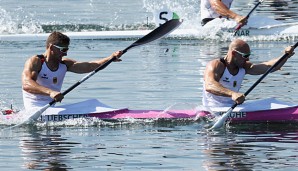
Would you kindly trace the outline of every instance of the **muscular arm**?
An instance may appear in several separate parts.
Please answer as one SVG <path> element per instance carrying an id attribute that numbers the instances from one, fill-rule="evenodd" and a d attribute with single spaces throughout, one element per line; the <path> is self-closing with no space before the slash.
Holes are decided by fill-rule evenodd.
<path id="1" fill-rule="evenodd" d="M 36 82 L 39 70 L 41 69 L 41 63 L 40 59 L 36 56 L 35 56 L 28 59 L 25 64 L 24 69 L 22 73 L 22 85 L 24 90 L 30 93 L 37 94 L 50 95 L 50 91 L 48 88 L 41 86 L 38 84 Z"/>
<path id="2" fill-rule="evenodd" d="M 247 23 L 247 18 L 239 15 L 231 10 L 226 6 L 225 5 L 221 0 L 210 0 L 210 3 L 212 7 L 219 15 L 224 16 L 230 18 L 234 20 L 238 23 L 240 23 L 244 25 Z"/>
<path id="3" fill-rule="evenodd" d="M 41 68 L 41 63 L 40 59 L 36 56 L 33 56 L 26 61 L 23 72 L 22 73 L 22 84 L 23 90 L 33 94 L 38 94 L 47 95 L 56 100 L 63 100 L 61 99 L 57 99 L 60 92 L 57 92 L 45 87 L 40 85 L 36 82 L 38 74 Z"/>
<path id="4" fill-rule="evenodd" d="M 76 73 L 86 73 L 90 72 L 94 70 L 98 67 L 102 65 L 113 58 L 116 57 L 116 60 L 114 61 L 120 61 L 122 60 L 118 58 L 121 57 L 122 53 L 121 51 L 116 51 L 118 52 L 115 52 L 111 55 L 105 58 L 98 60 L 87 62 L 80 62 L 66 58 L 63 59 L 67 66 L 69 71 Z"/>
<path id="5" fill-rule="evenodd" d="M 263 74 L 278 61 L 281 57 L 279 57 L 274 59 L 258 64 L 254 64 L 247 68 L 246 70 L 248 74 L 254 75 L 258 75 Z M 296 53 L 292 52 L 295 50 L 290 46 L 285 49 L 285 53 L 287 53 L 289 54 L 288 57 L 281 61 L 272 71 L 273 72 L 278 70 L 286 63 L 287 59 L 294 55 Z"/>
<path id="6" fill-rule="evenodd" d="M 230 8 L 226 7 L 224 3 L 223 4 L 221 0 L 210 0 L 210 3 L 213 9 L 219 14 L 223 16 L 225 16 L 229 18 L 235 19 L 237 15 L 237 14 L 230 10 L 228 9 Z"/>
<path id="7" fill-rule="evenodd" d="M 225 68 L 224 64 L 220 62 L 221 61 L 217 59 L 210 62 L 207 66 L 204 74 L 205 86 L 206 91 L 215 95 L 219 96 L 232 97 L 230 98 L 238 104 L 244 103 L 245 97 L 242 93 L 236 92 L 233 91 L 222 86 L 219 82 L 220 79 L 225 69 Z"/>
<path id="8" fill-rule="evenodd" d="M 225 67 L 218 59 L 211 61 L 206 67 L 206 69 L 204 75 L 205 87 L 206 91 L 207 91 L 215 95 L 221 96 L 232 97 L 232 93 L 234 92 L 222 86 L 219 82 L 220 79 L 224 71 Z"/>

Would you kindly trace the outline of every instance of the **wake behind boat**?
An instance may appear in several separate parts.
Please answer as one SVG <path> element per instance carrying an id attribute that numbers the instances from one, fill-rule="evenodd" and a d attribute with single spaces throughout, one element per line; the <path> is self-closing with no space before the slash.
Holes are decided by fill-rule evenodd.
<path id="1" fill-rule="evenodd" d="M 210 116 L 210 111 L 202 110 L 198 108 L 182 110 L 175 110 L 170 108 L 166 110 L 133 110 L 126 108 L 115 108 L 102 103 L 96 99 L 88 100 L 72 104 L 63 105 L 49 108 L 44 112 L 38 120 L 42 122 L 58 122 L 70 119 L 87 118 L 95 118 L 103 120 L 114 120 L 114 121 L 126 119 L 166 119 L 170 120 L 175 119 L 184 119 L 197 120 L 198 118 Z M 287 122 L 298 122 L 298 105 L 277 100 L 273 98 L 268 99 L 247 101 L 246 103 L 235 108 L 229 117 L 230 121 L 233 123 L 248 123 Z M 230 107 L 221 107 L 219 108 L 209 108 L 214 113 L 225 113 Z M 20 114 L 17 113 L 15 114 L 3 114 L 1 118 L 12 119 Z"/>
<path id="2" fill-rule="evenodd" d="M 279 21 L 264 17 L 259 17 L 251 16 L 247 25 L 242 27 L 239 31 L 236 32 L 235 36 L 245 37 L 250 38 L 255 38 L 259 36 L 275 36 L 274 39 L 279 38 L 286 36 L 298 36 L 298 22 L 292 23 L 284 23 Z M 218 39 L 218 36 L 227 37 L 233 37 L 234 28 L 237 24 L 233 21 L 225 19 L 221 19 L 217 18 L 207 23 L 204 27 L 192 28 L 188 28 L 185 25 L 184 28 L 175 30 L 164 38 L 177 39 L 204 39 L 208 38 L 213 39 Z M 137 39 L 142 37 L 147 34 L 153 30 L 122 30 L 120 31 L 96 31 L 74 32 L 66 32 L 65 34 L 69 36 L 73 40 L 108 40 L 131 39 Z M 31 34 L 5 34 L 0 35 L 0 41 L 44 41 L 48 37 L 49 33 L 33 33 Z"/>
<path id="3" fill-rule="evenodd" d="M 241 28 L 240 30 L 236 31 L 235 36 L 248 36 L 246 37 L 255 36 L 298 36 L 298 22 L 290 23 L 285 23 L 265 17 L 255 16 L 251 16 L 248 20 L 248 24 L 242 27 Z M 230 33 L 234 33 L 235 29 L 236 25 L 237 26 L 236 22 L 232 20 L 228 20 L 224 18 L 217 18 L 207 23 L 203 28 L 207 32 L 209 29 L 209 33 L 215 33 L 221 31 Z"/>

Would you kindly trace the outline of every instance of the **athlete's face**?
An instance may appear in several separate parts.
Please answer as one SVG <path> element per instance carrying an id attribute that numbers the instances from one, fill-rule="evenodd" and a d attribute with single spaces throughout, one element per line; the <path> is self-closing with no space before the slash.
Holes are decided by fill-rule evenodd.
<path id="1" fill-rule="evenodd" d="M 59 49 L 60 52 L 63 53 L 67 54 L 68 49 L 69 50 L 68 46 L 61 46 L 55 45 L 53 44 L 54 47 L 58 49 Z"/>
<path id="2" fill-rule="evenodd" d="M 67 53 L 69 49 L 68 45 L 57 45 L 51 44 L 53 52 L 54 52 L 55 56 L 57 56 L 59 61 L 60 63 L 62 59 L 62 57 L 67 56 Z"/>
<path id="3" fill-rule="evenodd" d="M 235 54 L 236 58 L 236 64 L 239 68 L 243 68 L 246 62 L 247 61 L 249 60 L 250 52 L 249 48 L 248 50 L 242 49 L 242 51 L 234 49 L 233 52 Z"/>

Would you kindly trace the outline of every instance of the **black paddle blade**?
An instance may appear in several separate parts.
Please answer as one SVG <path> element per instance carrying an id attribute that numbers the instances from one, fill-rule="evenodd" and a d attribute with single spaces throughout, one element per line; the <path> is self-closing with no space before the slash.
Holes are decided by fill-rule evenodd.
<path id="1" fill-rule="evenodd" d="M 174 30 L 182 24 L 183 20 L 179 19 L 172 19 L 163 24 L 149 33 L 132 44 L 124 50 L 123 49 L 123 53 L 127 52 L 127 50 L 133 47 L 145 44 L 151 42 L 160 38 L 168 34 Z"/>

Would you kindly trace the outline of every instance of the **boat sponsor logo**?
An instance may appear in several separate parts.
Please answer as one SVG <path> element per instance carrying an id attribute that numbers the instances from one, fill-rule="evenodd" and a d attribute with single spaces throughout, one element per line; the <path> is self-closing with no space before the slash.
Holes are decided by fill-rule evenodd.
<path id="1" fill-rule="evenodd" d="M 66 115 L 43 115 L 40 117 L 40 121 L 63 121 L 67 119 L 85 118 L 89 115 L 83 114 L 68 114 Z"/>
<path id="2" fill-rule="evenodd" d="M 234 34 L 234 36 L 250 36 L 250 31 L 247 29 L 241 29 L 235 32 L 235 33 L 233 32 L 236 31 L 232 29 L 228 29 L 228 31 L 229 33 L 234 33 Z"/>
<path id="3" fill-rule="evenodd" d="M 245 118 L 246 116 L 246 112 L 234 112 L 230 113 L 231 114 L 227 117 L 231 119 L 236 118 Z M 227 112 L 220 112 L 221 116 L 222 115 Z"/>
<path id="4" fill-rule="evenodd" d="M 245 118 L 246 116 L 246 112 L 232 112 L 231 114 L 230 112 L 229 118 Z"/>

